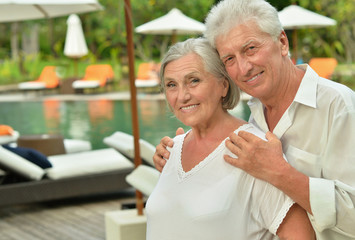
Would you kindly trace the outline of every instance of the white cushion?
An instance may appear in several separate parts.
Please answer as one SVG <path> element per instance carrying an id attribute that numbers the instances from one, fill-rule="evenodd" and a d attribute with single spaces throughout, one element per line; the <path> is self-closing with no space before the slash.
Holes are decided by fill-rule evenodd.
<path id="1" fill-rule="evenodd" d="M 100 82 L 95 80 L 76 80 L 72 83 L 72 87 L 75 89 L 92 88 L 96 88 L 100 87 Z"/>
<path id="2" fill-rule="evenodd" d="M 122 169 L 133 169 L 133 163 L 126 158 L 115 150 L 111 148 L 102 149 L 76 153 L 59 155 L 51 156 L 47 159 L 52 163 L 53 167 L 46 170 L 48 178 L 52 179 L 56 179 L 72 177 L 85 175 L 112 171 Z"/>
<path id="3" fill-rule="evenodd" d="M 45 83 L 41 82 L 22 82 L 24 83 L 19 83 L 18 85 L 19 89 L 26 90 L 32 90 L 41 89 L 45 89 L 46 87 Z"/>
<path id="4" fill-rule="evenodd" d="M 29 161 L 14 153 L 0 146 L 0 165 L 26 178 L 33 180 L 41 180 L 45 172 L 43 169 Z"/>
<path id="5" fill-rule="evenodd" d="M 73 153 L 86 151 L 90 151 L 92 148 L 91 143 L 88 141 L 73 139 L 64 139 L 64 147 L 67 154 L 69 153 Z"/>
<path id="6" fill-rule="evenodd" d="M 158 181 L 159 180 L 160 172 L 154 168 L 148 166 L 142 165 L 140 165 L 128 175 L 126 177 L 126 181 L 132 186 L 136 189 L 143 193 L 144 195 L 149 196 L 152 192 Z"/>
<path id="7" fill-rule="evenodd" d="M 116 150 L 133 159 L 134 157 L 134 139 L 132 135 L 123 132 L 117 131 L 110 136 L 103 138 L 103 142 L 109 146 L 115 148 Z M 140 148 L 140 152 L 141 158 L 151 165 L 154 166 L 153 158 L 155 151 L 155 146 L 154 146 L 148 142 L 142 139 L 139 140 Z"/>
<path id="8" fill-rule="evenodd" d="M 18 131 L 14 131 L 12 135 L 4 135 L 0 136 L 0 144 L 7 144 L 9 143 L 16 142 L 19 136 L 19 132 Z"/>
<path id="9" fill-rule="evenodd" d="M 135 86 L 139 88 L 140 87 L 154 87 L 159 85 L 159 82 L 156 80 L 144 80 L 136 79 L 135 82 Z"/>

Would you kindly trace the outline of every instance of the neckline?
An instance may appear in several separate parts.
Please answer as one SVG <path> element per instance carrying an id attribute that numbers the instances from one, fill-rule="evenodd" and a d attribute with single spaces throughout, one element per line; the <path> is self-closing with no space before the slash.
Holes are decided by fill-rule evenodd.
<path id="1" fill-rule="evenodd" d="M 185 133 L 185 134 L 181 136 L 183 141 L 179 141 L 179 145 L 177 149 L 178 155 L 177 154 L 178 162 L 177 160 L 178 170 L 178 174 L 179 180 L 180 182 L 192 176 L 198 172 L 210 162 L 214 159 L 215 159 L 216 154 L 217 156 L 221 151 L 225 149 L 225 141 L 229 138 L 227 137 L 220 142 L 220 143 L 209 155 L 187 172 L 183 170 L 182 163 L 182 157 L 181 159 L 182 153 L 182 147 L 184 142 L 187 135 L 191 130 L 191 129 Z M 233 131 L 235 133 L 246 129 L 251 126 L 250 125 L 249 123 L 245 123 L 238 128 Z"/>

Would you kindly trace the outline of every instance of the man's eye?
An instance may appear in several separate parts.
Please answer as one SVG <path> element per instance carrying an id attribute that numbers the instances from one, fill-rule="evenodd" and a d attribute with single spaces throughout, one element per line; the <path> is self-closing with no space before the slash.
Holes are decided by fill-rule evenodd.
<path id="1" fill-rule="evenodd" d="M 226 65 L 227 65 L 232 62 L 233 58 L 234 57 L 228 57 L 226 58 L 225 58 L 223 62 L 225 66 Z"/>
<path id="2" fill-rule="evenodd" d="M 196 78 L 195 78 L 191 79 L 192 84 L 193 83 L 197 83 L 200 82 L 200 79 Z"/>
<path id="3" fill-rule="evenodd" d="M 256 54 L 257 48 L 254 46 L 249 46 L 246 50 L 246 54 L 249 55 L 253 55 L 255 52 Z"/>
<path id="4" fill-rule="evenodd" d="M 176 86 L 176 84 L 171 82 L 167 83 L 166 86 L 165 84 L 166 88 L 171 88 Z"/>

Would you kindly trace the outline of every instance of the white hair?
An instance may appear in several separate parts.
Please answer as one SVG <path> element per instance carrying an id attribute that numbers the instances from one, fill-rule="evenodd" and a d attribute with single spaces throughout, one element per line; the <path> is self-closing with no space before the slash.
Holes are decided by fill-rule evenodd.
<path id="1" fill-rule="evenodd" d="M 205 20 L 206 29 L 204 36 L 207 38 L 211 45 L 215 47 L 215 41 L 217 37 L 226 34 L 234 27 L 240 24 L 243 24 L 250 21 L 254 21 L 259 27 L 261 31 L 269 34 L 275 41 L 283 30 L 281 23 L 279 19 L 277 10 L 265 0 L 222 0 L 211 9 Z"/>

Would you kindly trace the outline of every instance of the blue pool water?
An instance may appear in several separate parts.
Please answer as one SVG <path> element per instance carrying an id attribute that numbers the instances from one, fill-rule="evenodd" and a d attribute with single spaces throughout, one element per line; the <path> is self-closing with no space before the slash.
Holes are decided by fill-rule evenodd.
<path id="1" fill-rule="evenodd" d="M 81 101 L 61 101 L 52 99 L 35 102 L 4 102 L 0 103 L 0 124 L 4 124 L 9 125 L 22 135 L 35 134 L 62 134 L 64 138 L 79 139 L 90 141 L 94 149 L 98 149 L 108 147 L 102 142 L 103 138 L 110 135 L 116 131 L 121 131 L 132 134 L 131 111 L 130 101 L 126 100 L 103 100 Z M 137 104 L 140 130 L 140 137 L 148 141 L 154 145 L 158 144 L 160 140 L 164 136 L 174 136 L 177 128 L 182 126 L 185 130 L 189 129 L 173 117 L 164 100 L 139 100 Z M 231 113 L 248 121 L 250 113 L 249 109 L 245 102 L 241 102 Z"/>

